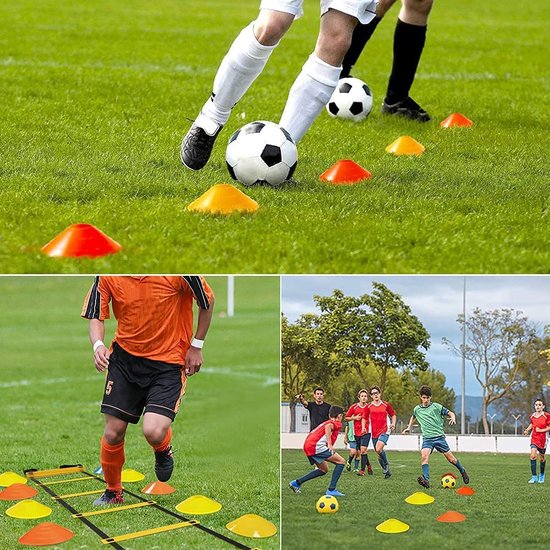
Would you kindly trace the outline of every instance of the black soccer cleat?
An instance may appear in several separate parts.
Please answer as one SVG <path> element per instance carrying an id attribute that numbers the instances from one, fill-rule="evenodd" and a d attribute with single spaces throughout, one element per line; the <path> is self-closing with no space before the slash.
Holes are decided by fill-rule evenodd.
<path id="1" fill-rule="evenodd" d="M 384 477 L 385 479 L 389 479 L 391 476 L 391 472 L 389 468 L 389 466 L 384 473 Z"/>
<path id="2" fill-rule="evenodd" d="M 420 485 L 425 488 L 429 488 L 430 486 L 429 480 L 428 480 L 423 476 L 419 476 L 417 480 Z"/>
<path id="3" fill-rule="evenodd" d="M 216 139 L 223 126 L 219 126 L 213 135 L 209 134 L 203 129 L 194 123 L 183 139 L 181 146 L 180 157 L 182 164 L 188 168 L 196 171 L 202 169 L 207 163 L 210 157 Z"/>
<path id="4" fill-rule="evenodd" d="M 172 450 L 171 446 L 163 451 L 155 451 L 155 473 L 158 480 L 162 482 L 165 482 L 169 480 L 172 474 L 174 467 L 174 462 Z"/>
<path id="5" fill-rule="evenodd" d="M 403 100 L 390 105 L 384 100 L 381 111 L 384 114 L 400 116 L 421 122 L 427 122 L 431 120 L 431 118 L 427 112 L 423 109 L 411 98 L 409 96 Z"/>
<path id="6" fill-rule="evenodd" d="M 123 504 L 124 502 L 123 491 L 113 491 L 106 489 L 102 495 L 93 502 L 93 506 L 100 506 L 114 504 Z"/>
<path id="7" fill-rule="evenodd" d="M 465 484 L 469 484 L 470 479 L 469 478 L 468 474 L 467 474 L 466 470 L 463 470 L 463 472 L 461 472 L 462 477 Z"/>

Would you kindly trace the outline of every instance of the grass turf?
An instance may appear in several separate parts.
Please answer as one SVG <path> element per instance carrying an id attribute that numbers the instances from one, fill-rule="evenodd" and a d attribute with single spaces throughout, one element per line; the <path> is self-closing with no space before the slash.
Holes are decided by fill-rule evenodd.
<path id="1" fill-rule="evenodd" d="M 22 0 L 1 5 L 0 74 L 2 128 L 0 132 L 0 265 L 2 272 L 172 272 L 199 268 L 206 273 L 381 272 L 546 272 L 550 261 L 548 161 L 544 134 L 550 122 L 550 84 L 542 42 L 550 17 L 536 2 L 523 4 L 521 20 L 510 18 L 517 5 L 511 0 L 492 2 L 438 0 L 430 17 L 427 44 L 411 94 L 432 114 L 434 121 L 424 125 L 379 115 L 391 64 L 392 38 L 397 7 L 386 17 L 353 72 L 372 87 L 376 105 L 368 121 L 356 125 L 332 119 L 324 112 L 301 143 L 296 183 L 281 190 L 255 187 L 245 191 L 260 203 L 261 211 L 251 216 L 214 217 L 187 212 L 186 206 L 215 183 L 230 181 L 224 165 L 225 144 L 235 129 L 255 119 L 279 120 L 289 87 L 314 46 L 318 27 L 318 1 L 305 0 L 306 17 L 296 22 L 223 131 L 208 167 L 198 174 L 181 168 L 178 158 L 179 141 L 210 92 L 215 71 L 234 37 L 257 13 L 258 0 L 245 0 L 222 5 L 213 0 L 188 0 L 70 2 Z M 125 247 L 118 255 L 97 260 L 49 259 L 39 249 L 67 226 L 80 221 L 95 224 Z M 351 158 L 373 172 L 373 179 L 356 186 L 334 187 L 318 182 L 318 175 L 340 158 Z M 421 158 L 392 158 L 383 149 L 400 135 L 411 135 L 428 148 Z M 474 129 L 442 130 L 436 123 L 457 110 L 474 120 Z"/>
<path id="2" fill-rule="evenodd" d="M 247 513 L 259 514 L 279 526 L 279 416 L 278 407 L 279 301 L 278 278 L 242 277 L 235 281 L 235 317 L 224 316 L 226 278 L 213 277 L 208 279 L 217 295 L 216 310 L 204 354 L 205 365 L 199 374 L 190 379 L 180 412 L 174 426 L 175 471 L 169 483 L 178 490 L 174 494 L 152 498 L 172 511 L 178 503 L 195 494 L 202 494 L 218 500 L 223 506 L 219 512 L 205 516 L 192 516 L 206 526 L 246 545 L 270 549 L 279 548 L 279 536 L 257 541 L 234 535 L 224 527 L 226 523 Z M 99 410 L 104 378 L 94 370 L 87 334 L 87 322 L 79 317 L 82 301 L 92 281 L 91 277 L 1 277 L 0 282 L 0 338 L 3 343 L 3 359 L 0 368 L 0 447 L 2 451 L 0 472 L 13 471 L 20 474 L 27 468 L 49 469 L 64 464 L 83 463 L 90 472 L 99 465 L 99 444 L 104 422 Z M 17 539 L 39 522 L 53 521 L 74 531 L 76 535 L 69 547 L 88 548 L 103 547 L 98 537 L 42 491 L 34 499 L 52 508 L 52 514 L 47 518 L 29 521 L 10 518 L 4 513 L 14 502 L 0 501 L 0 549 L 21 548 Z M 178 522 L 152 507 L 90 518 L 110 536 Z M 121 543 L 125 548 L 231 548 L 227 544 L 192 527 Z M 133 468 L 145 474 L 145 481 L 128 484 L 130 490 L 137 493 L 155 478 L 152 452 L 141 433 L 139 424 L 128 428 L 125 468 Z M 77 482 L 52 486 L 60 495 L 101 488 L 98 482 Z M 68 500 L 80 511 L 90 511 L 92 496 Z M 107 334 L 112 335 L 113 323 L 109 321 Z M 128 504 L 138 501 L 128 496 Z"/>
<path id="3" fill-rule="evenodd" d="M 477 492 L 472 496 L 460 496 L 453 490 L 439 488 L 440 476 L 450 471 L 458 475 L 457 488 L 462 487 L 463 483 L 457 470 L 437 453 L 430 458 L 430 471 L 433 488 L 424 489 L 417 484 L 416 479 L 420 474 L 420 452 L 392 452 L 390 448 L 388 453 L 393 475 L 389 480 L 385 480 L 377 463 L 373 465 L 374 475 L 360 478 L 351 472 L 343 472 L 337 488 L 346 495 L 339 498 L 340 510 L 335 514 L 328 515 L 316 513 L 315 503 L 326 489 L 333 466 L 324 479 L 315 479 L 303 485 L 302 494 L 294 494 L 288 487 L 288 481 L 306 474 L 310 467 L 302 452 L 285 450 L 282 454 L 282 540 L 284 549 L 303 548 L 313 545 L 319 549 L 363 547 L 368 540 L 368 546 L 383 549 L 399 549 L 436 548 L 450 550 L 468 548 L 515 548 L 537 546 L 544 536 L 535 526 L 545 524 L 549 502 L 548 485 L 527 485 L 530 474 L 528 451 L 523 455 L 499 455 L 462 453 L 459 458 L 471 477 L 470 486 Z M 390 518 L 396 518 L 410 525 L 409 531 L 401 534 L 384 534 L 376 531 L 375 526 Z M 435 497 L 435 502 L 429 505 L 415 506 L 404 502 L 405 498 L 417 491 L 423 491 Z M 450 510 L 458 511 L 468 518 L 460 523 L 440 523 L 435 518 Z M 347 457 L 347 452 L 342 451 L 342 456 Z M 372 462 L 374 453 L 369 453 Z"/>

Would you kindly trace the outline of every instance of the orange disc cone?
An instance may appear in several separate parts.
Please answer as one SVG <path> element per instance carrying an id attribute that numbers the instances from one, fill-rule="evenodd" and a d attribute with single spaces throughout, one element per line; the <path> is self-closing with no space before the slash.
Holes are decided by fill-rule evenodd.
<path id="1" fill-rule="evenodd" d="M 42 546 L 60 544 L 73 538 L 75 533 L 53 522 L 44 522 L 34 527 L 25 534 L 19 538 L 19 542 L 24 545 L 33 546 Z"/>
<path id="2" fill-rule="evenodd" d="M 329 183 L 337 185 L 351 185 L 372 177 L 371 173 L 356 163 L 352 160 L 344 159 L 346 160 L 340 160 L 320 175 L 320 179 Z"/>
<path id="3" fill-rule="evenodd" d="M 141 490 L 142 493 L 158 495 L 163 495 L 170 494 L 176 491 L 176 489 L 168 484 L 160 481 L 158 481 L 149 484 Z"/>
<path id="4" fill-rule="evenodd" d="M 391 153 L 397 156 L 400 155 L 421 155 L 425 151 L 425 147 L 421 144 L 409 136 L 401 136 L 396 140 L 392 143 L 386 147 L 386 152 Z"/>
<path id="5" fill-rule="evenodd" d="M 473 121 L 469 119 L 463 115 L 459 113 L 453 113 L 443 120 L 439 125 L 444 128 L 459 127 L 469 127 L 473 126 Z"/>
<path id="6" fill-rule="evenodd" d="M 15 483 L 6 488 L 0 492 L 0 500 L 4 500 L 8 501 L 13 500 L 17 500 L 30 499 L 39 493 L 36 489 L 25 484 L 19 483 Z"/>
<path id="7" fill-rule="evenodd" d="M 258 203 L 247 195 L 232 185 L 226 184 L 216 184 L 197 199 L 188 205 L 187 209 L 193 211 L 204 212 L 214 214 L 230 214 L 234 212 L 255 212 L 259 207 Z"/>
<path id="8" fill-rule="evenodd" d="M 454 511 L 448 511 L 436 518 L 437 521 L 441 522 L 450 523 L 454 523 L 461 522 L 466 520 L 466 516 L 458 512 Z"/>
<path id="9" fill-rule="evenodd" d="M 462 487 L 456 490 L 457 494 L 459 494 L 465 496 L 469 496 L 475 494 L 475 490 L 469 487 Z"/>
<path id="10" fill-rule="evenodd" d="M 69 226 L 41 249 L 44 254 L 53 257 L 89 257 L 94 258 L 116 253 L 122 250 L 122 246 L 93 225 L 81 223 Z"/>

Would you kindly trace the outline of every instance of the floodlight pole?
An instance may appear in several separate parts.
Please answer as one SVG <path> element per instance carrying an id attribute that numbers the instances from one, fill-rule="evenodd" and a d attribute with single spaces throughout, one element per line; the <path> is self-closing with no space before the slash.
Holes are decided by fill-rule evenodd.
<path id="1" fill-rule="evenodd" d="M 496 413 L 495 413 L 491 415 L 488 415 L 491 420 L 491 435 L 493 435 L 493 421 L 494 417 L 498 414 Z"/>
<path id="2" fill-rule="evenodd" d="M 515 420 L 515 435 L 517 436 L 518 419 L 523 415 L 519 414 L 516 416 L 517 415 L 512 415 Z"/>
<path id="3" fill-rule="evenodd" d="M 227 288 L 227 313 L 228 317 L 234 317 L 234 275 L 228 275 Z"/>
<path id="4" fill-rule="evenodd" d="M 461 374 L 461 435 L 466 435 L 465 426 L 465 351 L 466 329 L 466 278 L 464 275 L 463 282 L 463 315 L 462 338 L 462 351 Z"/>

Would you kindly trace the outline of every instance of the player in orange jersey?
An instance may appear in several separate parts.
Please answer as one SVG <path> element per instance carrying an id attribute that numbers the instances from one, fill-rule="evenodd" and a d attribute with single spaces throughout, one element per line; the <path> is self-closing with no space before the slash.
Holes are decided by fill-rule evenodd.
<path id="1" fill-rule="evenodd" d="M 95 369 L 106 374 L 105 389 L 101 409 L 106 421 L 104 434 L 101 441 L 101 463 L 107 488 L 104 494 L 93 503 L 97 505 L 123 503 L 121 473 L 125 458 L 124 443 L 128 423 L 136 424 L 143 413 L 143 434 L 155 451 L 155 474 L 160 481 L 167 481 L 171 476 L 174 465 L 171 444 L 171 425 L 178 411 L 188 377 L 198 372 L 202 364 L 202 349 L 212 318 L 214 295 L 205 280 L 199 276 L 102 276 L 96 278 L 85 299 L 81 315 L 89 320 L 90 341 L 93 347 Z M 109 349 L 104 344 L 104 320 L 110 318 L 109 303 L 117 322 L 115 336 Z M 193 300 L 199 305 L 197 328 L 193 333 Z"/>
<path id="2" fill-rule="evenodd" d="M 550 414 L 544 411 L 545 405 L 542 399 L 537 399 L 534 403 L 535 412 L 530 417 L 530 425 L 525 429 L 524 434 L 528 435 L 532 431 L 530 444 L 531 450 L 530 459 L 532 476 L 528 483 L 544 483 L 545 479 L 545 453 L 548 439 L 547 434 L 550 430 Z M 537 454 L 538 452 L 540 463 L 540 473 L 537 478 Z"/>

